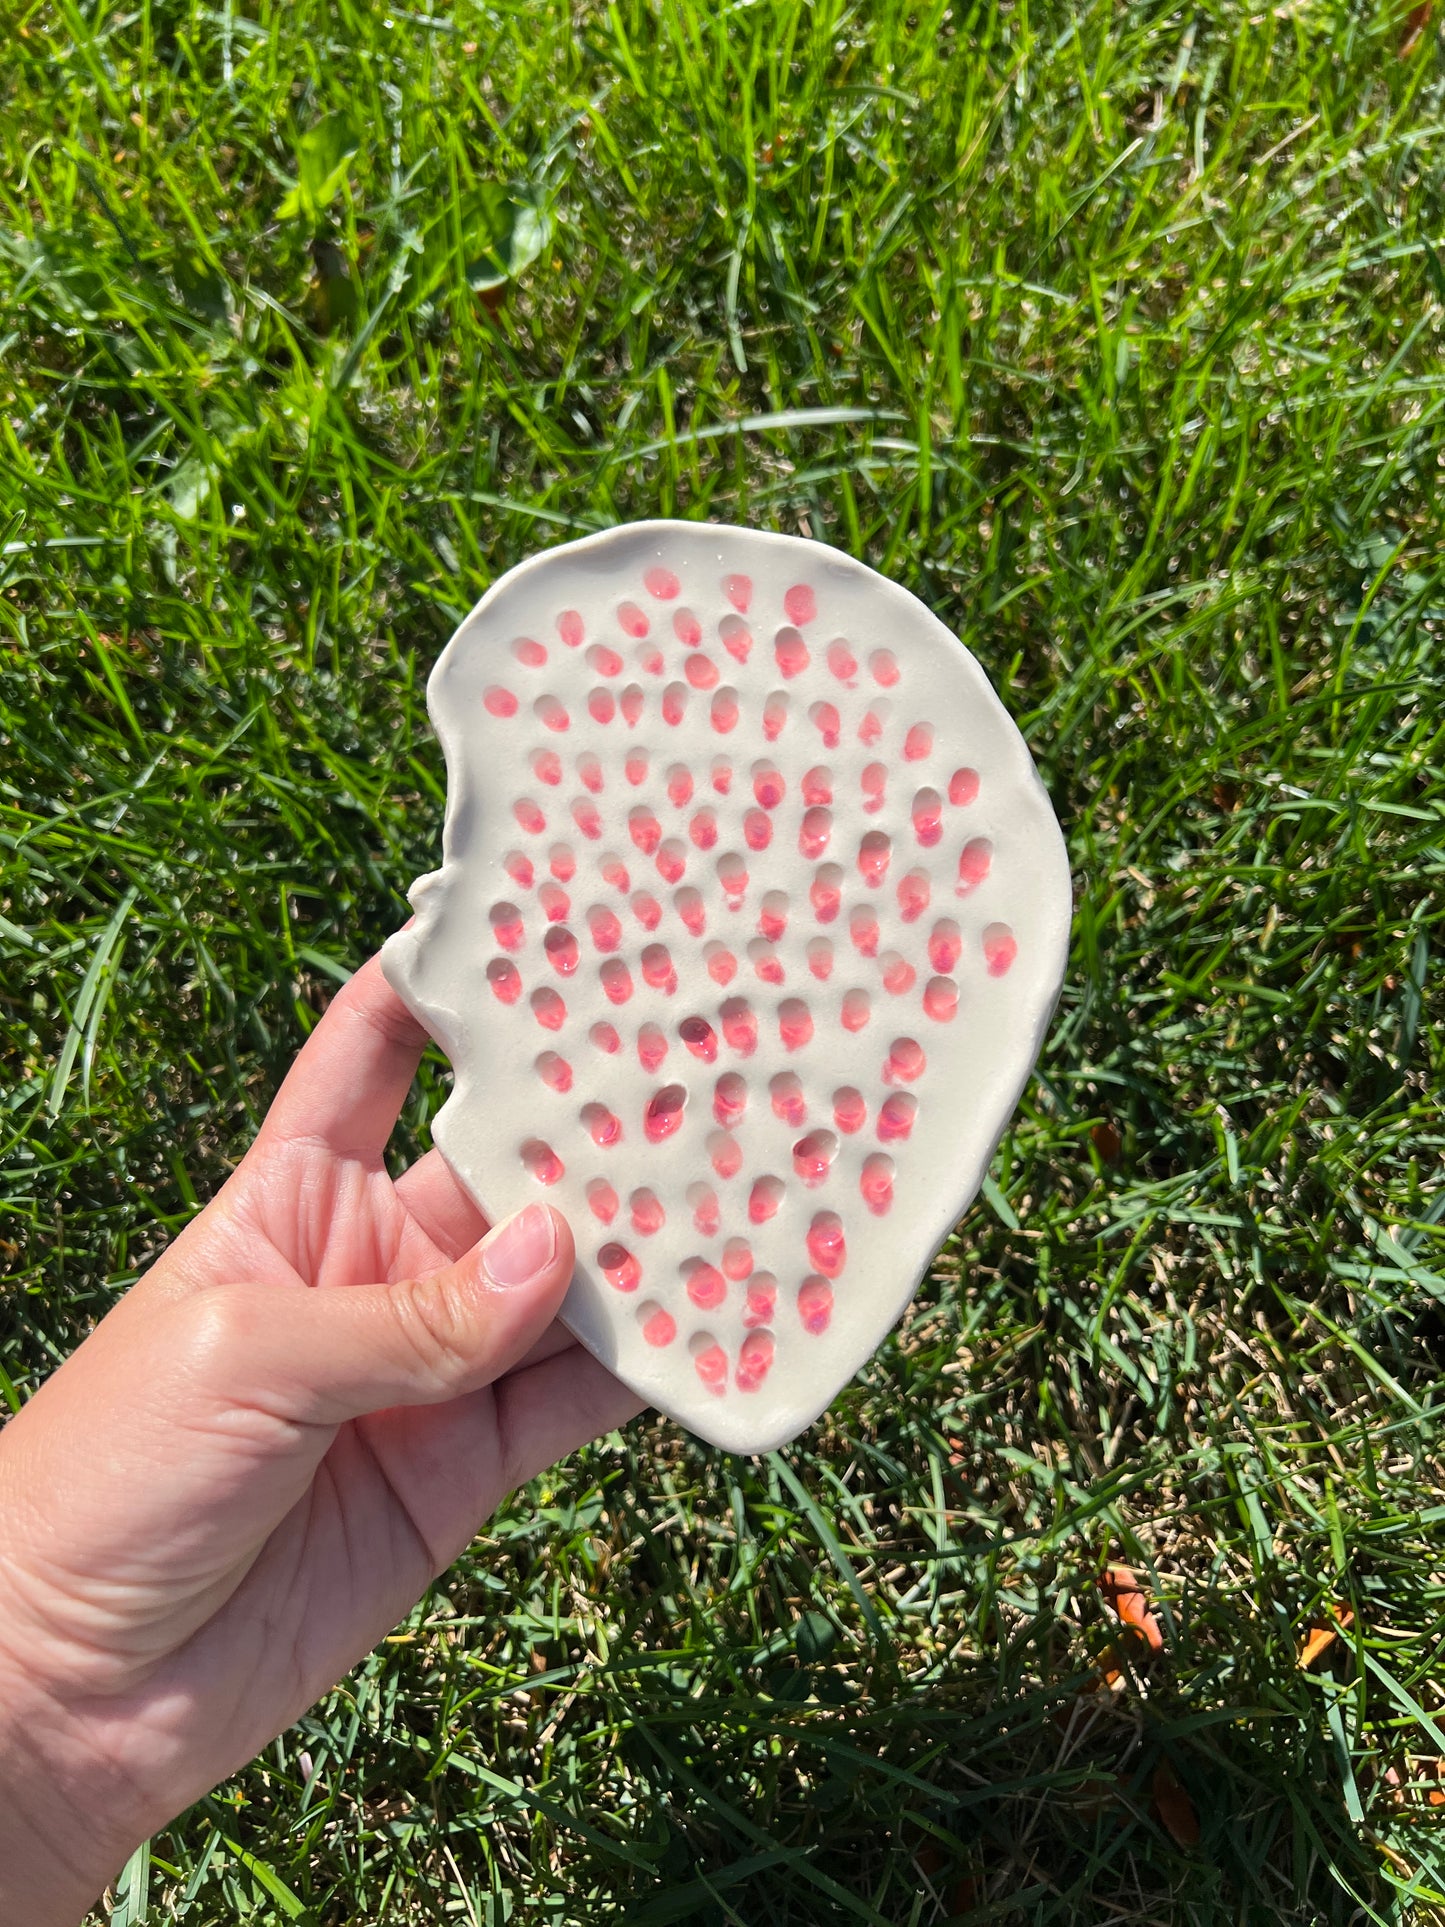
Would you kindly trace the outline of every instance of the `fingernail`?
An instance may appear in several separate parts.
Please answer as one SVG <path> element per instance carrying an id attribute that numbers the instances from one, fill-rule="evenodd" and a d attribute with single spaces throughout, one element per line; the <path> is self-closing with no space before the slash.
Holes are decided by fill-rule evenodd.
<path id="1" fill-rule="evenodd" d="M 553 1217 L 547 1206 L 537 1203 L 528 1206 L 501 1226 L 483 1248 L 483 1265 L 492 1283 L 504 1288 L 517 1288 L 530 1283 L 553 1262 L 557 1247 L 557 1239 Z"/>

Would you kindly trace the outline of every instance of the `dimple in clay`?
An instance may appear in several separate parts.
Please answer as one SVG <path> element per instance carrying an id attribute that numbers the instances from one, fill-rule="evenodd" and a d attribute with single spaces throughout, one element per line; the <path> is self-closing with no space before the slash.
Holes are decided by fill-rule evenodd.
<path id="1" fill-rule="evenodd" d="M 628 526 L 536 556 L 501 578 L 466 619 L 432 673 L 428 700 L 449 767 L 442 868 L 413 885 L 414 922 L 384 950 L 386 976 L 451 1057 L 456 1079 L 433 1136 L 464 1186 L 493 1221 L 543 1195 L 570 1217 L 579 1260 L 562 1319 L 612 1370 L 660 1408 L 715 1444 L 752 1453 L 781 1445 L 817 1416 L 884 1338 L 982 1179 L 1039 1050 L 1062 978 L 1072 901 L 1062 838 L 1023 741 L 971 655 L 915 597 L 820 543 L 733 528 L 659 522 Z"/>

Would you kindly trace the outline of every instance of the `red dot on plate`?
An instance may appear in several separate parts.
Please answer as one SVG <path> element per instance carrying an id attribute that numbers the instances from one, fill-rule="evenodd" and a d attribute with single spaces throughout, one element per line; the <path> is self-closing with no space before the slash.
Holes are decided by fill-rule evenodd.
<path id="1" fill-rule="evenodd" d="M 680 592 L 680 581 L 672 571 L 662 566 L 654 566 L 646 571 L 644 578 L 644 585 L 648 593 L 658 599 L 667 600 L 675 598 Z"/>
<path id="2" fill-rule="evenodd" d="M 654 1347 L 662 1348 L 672 1343 L 676 1336 L 676 1324 L 671 1314 L 661 1305 L 639 1307 L 639 1312 L 647 1314 L 642 1320 L 642 1331 L 645 1342 Z"/>
<path id="3" fill-rule="evenodd" d="M 487 688 L 483 698 L 484 706 L 491 715 L 500 718 L 510 718 L 516 714 L 518 707 L 517 697 L 503 687 L 494 685 Z"/>
<path id="4" fill-rule="evenodd" d="M 722 586 L 724 594 L 735 610 L 746 613 L 750 605 L 753 587 L 751 578 L 743 574 L 732 574 L 723 578 Z"/>
<path id="5" fill-rule="evenodd" d="M 608 1283 L 619 1291 L 628 1292 L 634 1291 L 640 1282 L 642 1273 L 640 1263 L 622 1244 L 613 1242 L 605 1244 L 598 1250 L 598 1263 Z"/>
<path id="6" fill-rule="evenodd" d="M 618 607 L 617 618 L 620 625 L 626 634 L 635 638 L 641 638 L 648 634 L 650 623 L 644 611 L 631 601 L 624 601 Z"/>

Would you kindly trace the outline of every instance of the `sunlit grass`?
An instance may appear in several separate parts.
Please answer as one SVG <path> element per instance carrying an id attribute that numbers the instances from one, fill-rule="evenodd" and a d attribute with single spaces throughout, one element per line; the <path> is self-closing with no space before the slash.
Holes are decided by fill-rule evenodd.
<path id="1" fill-rule="evenodd" d="M 409 879 L 434 861 L 444 786 L 421 695 L 436 649 L 496 572 L 538 546 L 644 513 L 758 522 L 831 540 L 900 578 L 965 636 L 1030 737 L 1072 844 L 1078 913 L 1068 988 L 1043 1064 L 991 1179 L 896 1338 L 797 1447 L 753 1464 L 643 1422 L 527 1492 L 352 1681 L 131 1865 L 118 1918 L 174 1921 L 779 1923 L 1416 1922 L 1445 1909 L 1445 1856 L 1429 1799 L 1445 1749 L 1441 964 L 1445 823 L 1441 709 L 1445 90 L 1433 24 L 1402 58 L 1403 11 L 721 3 L 505 4 L 390 13 L 358 3 L 59 5 L 20 12 L 0 61 L 0 1028 L 5 1060 L 0 1391 L 16 1405 L 224 1176 L 328 991 L 396 925 Z M 1109 1559 L 1145 1574 L 1165 1643 L 1098 1693 Z M 441 1065 L 419 1084 L 400 1153 L 424 1144 Z M 1307 1671 L 1298 1646 L 1338 1608 L 1354 1622 Z"/>

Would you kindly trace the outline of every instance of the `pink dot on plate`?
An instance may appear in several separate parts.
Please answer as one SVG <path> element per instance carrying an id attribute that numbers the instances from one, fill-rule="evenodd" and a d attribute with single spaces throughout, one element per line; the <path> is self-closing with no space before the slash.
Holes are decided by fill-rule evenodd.
<path id="1" fill-rule="evenodd" d="M 559 883 L 567 883 L 574 877 L 576 869 L 576 860 L 569 846 L 563 843 L 557 843 L 549 852 L 549 866 L 552 875 Z"/>
<path id="2" fill-rule="evenodd" d="M 667 947 L 659 942 L 644 947 L 641 956 L 641 967 L 644 980 L 650 987 L 661 990 L 666 995 L 672 995 L 677 988 L 677 976 Z"/>
<path id="3" fill-rule="evenodd" d="M 711 724 L 716 733 L 728 734 L 737 724 L 740 712 L 736 692 L 729 688 L 720 688 L 713 695 L 710 713 Z"/>
<path id="4" fill-rule="evenodd" d="M 949 974 L 955 966 L 961 953 L 961 934 L 958 926 L 952 919 L 941 919 L 934 926 L 929 938 L 929 958 L 933 969 L 942 974 Z"/>
<path id="5" fill-rule="evenodd" d="M 598 1049 L 609 1055 L 615 1055 L 620 1051 L 621 1043 L 619 1033 L 613 1025 L 605 1021 L 592 1024 L 589 1033 L 589 1041 Z"/>
<path id="6" fill-rule="evenodd" d="M 719 1041 L 713 1028 L 702 1016 L 690 1016 L 679 1024 L 679 1035 L 690 1053 L 707 1064 L 716 1061 Z"/>
<path id="7" fill-rule="evenodd" d="M 765 811 L 758 809 L 749 809 L 744 815 L 744 838 L 749 848 L 755 852 L 766 849 L 772 841 L 772 826 L 771 819 Z"/>
<path id="8" fill-rule="evenodd" d="M 573 1080 L 572 1070 L 566 1059 L 555 1052 L 548 1051 L 541 1054 L 536 1061 L 536 1068 L 543 1082 L 550 1088 L 559 1093 L 571 1091 Z"/>
<path id="9" fill-rule="evenodd" d="M 808 667 L 810 654 L 800 633 L 795 628 L 785 627 L 778 631 L 775 638 L 774 655 L 779 671 L 785 679 L 792 680 Z"/>
<path id="10" fill-rule="evenodd" d="M 815 860 L 822 856 L 827 849 L 832 827 L 832 814 L 825 806 L 812 806 L 804 811 L 797 844 L 801 855 L 811 860 Z"/>
<path id="11" fill-rule="evenodd" d="M 704 903 L 699 891 L 690 887 L 677 891 L 674 900 L 675 908 L 685 927 L 693 937 L 701 936 L 705 928 L 706 916 Z"/>
<path id="12" fill-rule="evenodd" d="M 817 936 L 809 940 L 806 951 L 809 968 L 813 976 L 821 981 L 829 978 L 833 965 L 833 946 L 827 937 Z"/>
<path id="13" fill-rule="evenodd" d="M 520 798 L 513 804 L 513 814 L 520 828 L 530 834 L 540 834 L 546 829 L 546 818 L 536 803 L 530 799 Z"/>
<path id="14" fill-rule="evenodd" d="M 512 643 L 512 652 L 517 661 L 525 667 L 532 668 L 544 666 L 548 659 L 547 649 L 540 642 L 528 637 L 519 637 Z"/>
<path id="15" fill-rule="evenodd" d="M 978 772 L 970 767 L 962 767 L 954 772 L 949 782 L 948 793 L 950 803 L 961 806 L 971 804 L 978 795 L 980 784 Z"/>
<path id="16" fill-rule="evenodd" d="M 1017 943 L 1012 932 L 1006 924 L 996 923 L 986 927 L 982 935 L 982 943 L 987 970 L 990 976 L 997 978 L 1006 974 L 1017 956 Z"/>
<path id="17" fill-rule="evenodd" d="M 794 1173 L 807 1188 L 817 1188 L 825 1182 L 838 1150 L 838 1139 L 832 1131 L 816 1130 L 806 1134 L 792 1146 Z"/>
<path id="18" fill-rule="evenodd" d="M 586 653 L 586 661 L 596 674 L 609 678 L 614 677 L 621 673 L 624 665 L 624 659 L 617 651 L 606 645 L 598 643 L 591 646 Z"/>
<path id="19" fill-rule="evenodd" d="M 873 762 L 866 766 L 862 772 L 861 785 L 864 797 L 863 808 L 869 813 L 876 813 L 883 803 L 886 789 L 887 768 L 882 762 Z"/>
<path id="20" fill-rule="evenodd" d="M 869 1020 L 870 1012 L 870 1001 L 866 991 L 856 988 L 845 992 L 841 1009 L 841 1021 L 843 1028 L 851 1033 L 856 1033 L 865 1027 Z"/>
<path id="21" fill-rule="evenodd" d="M 836 749 L 840 738 L 841 718 L 835 705 L 825 701 L 817 701 L 811 705 L 808 712 L 809 720 L 819 732 L 825 748 Z"/>
<path id="22" fill-rule="evenodd" d="M 906 733 L 903 752 L 906 760 L 915 761 L 924 759 L 932 752 L 934 733 L 932 725 L 925 722 L 920 722 L 911 726 Z"/>
<path id="23" fill-rule="evenodd" d="M 807 1250 L 816 1269 L 830 1278 L 836 1278 L 845 1267 L 847 1254 L 846 1241 L 841 1220 L 836 1212 L 826 1211 L 815 1214 L 806 1237 Z"/>
<path id="24" fill-rule="evenodd" d="M 700 653 L 695 653 L 688 656 L 685 666 L 686 681 L 694 688 L 700 690 L 709 690 L 714 688 L 720 680 L 718 668 L 708 657 Z"/>
<path id="25" fill-rule="evenodd" d="M 693 647 L 700 643 L 702 636 L 701 624 L 690 609 L 680 608 L 674 612 L 673 619 L 674 632 L 678 640 L 688 647 Z"/>
<path id="26" fill-rule="evenodd" d="M 793 1072 L 782 1072 L 774 1075 L 769 1084 L 771 1107 L 775 1116 L 791 1125 L 799 1125 L 804 1121 L 806 1114 L 806 1103 L 800 1079 Z"/>
<path id="27" fill-rule="evenodd" d="M 753 638 L 750 630 L 739 616 L 725 616 L 719 626 L 719 636 L 728 654 L 741 664 L 746 664 L 753 646 Z"/>
<path id="28" fill-rule="evenodd" d="M 676 727 L 682 723 L 686 710 L 688 690 L 684 683 L 675 682 L 668 685 L 662 695 L 662 714 L 664 722 L 671 727 Z"/>
<path id="29" fill-rule="evenodd" d="M 680 1127 L 683 1121 L 686 1103 L 686 1092 L 681 1085 L 674 1084 L 662 1088 L 650 1098 L 644 1112 L 644 1133 L 650 1143 L 658 1143 L 673 1135 Z"/>
<path id="30" fill-rule="evenodd" d="M 629 812 L 628 821 L 629 836 L 640 853 L 651 855 L 657 848 L 662 838 L 662 827 L 655 814 L 644 805 L 638 805 Z"/>
<path id="31" fill-rule="evenodd" d="M 689 1186 L 686 1196 L 689 1208 L 692 1212 L 694 1225 L 701 1235 L 709 1237 L 716 1235 L 719 1228 L 720 1210 L 717 1198 L 711 1187 L 703 1183 L 696 1182 Z"/>
<path id="32" fill-rule="evenodd" d="M 630 908 L 638 923 L 646 930 L 650 932 L 658 927 L 662 915 L 661 906 L 656 898 L 648 892 L 638 891 L 631 897 Z"/>
<path id="33" fill-rule="evenodd" d="M 516 951 L 522 947 L 524 940 L 524 928 L 520 913 L 515 905 L 509 902 L 499 902 L 491 906 L 489 917 L 495 940 L 506 951 Z"/>
<path id="34" fill-rule="evenodd" d="M 723 593 L 734 609 L 745 614 L 750 606 L 752 594 L 752 579 L 745 574 L 732 574 L 723 578 L 722 585 Z"/>
<path id="35" fill-rule="evenodd" d="M 587 921 L 592 941 L 599 952 L 609 954 L 616 951 L 622 939 L 622 926 L 614 912 L 604 906 L 594 905 L 587 910 Z"/>
<path id="36" fill-rule="evenodd" d="M 642 1273 L 639 1261 L 620 1243 L 610 1242 L 603 1245 L 598 1252 L 598 1263 L 608 1283 L 618 1290 L 624 1292 L 634 1291 L 640 1282 Z"/>
<path id="37" fill-rule="evenodd" d="M 653 1236 L 665 1223 L 665 1209 L 651 1188 L 643 1187 L 634 1191 L 629 1200 L 630 1220 L 635 1231 L 641 1236 Z"/>
<path id="38" fill-rule="evenodd" d="M 533 708 L 538 720 L 547 728 L 555 733 L 564 733 L 570 728 L 570 719 L 565 708 L 557 698 L 550 695 L 543 695 L 534 703 Z"/>
<path id="39" fill-rule="evenodd" d="M 770 943 L 776 943 L 782 938 L 786 930 L 789 904 L 786 893 L 779 889 L 766 892 L 760 905 L 758 928 L 760 935 Z"/>
<path id="40" fill-rule="evenodd" d="M 926 1014 L 935 1022 L 950 1022 L 955 1015 L 958 1005 L 958 987 L 954 980 L 945 976 L 935 976 L 929 980 L 923 995 L 923 1006 Z"/>
<path id="41" fill-rule="evenodd" d="M 824 766 L 815 766 L 807 771 L 802 779 L 801 788 L 804 803 L 808 805 L 827 805 L 833 801 L 833 787 L 831 773 Z"/>
<path id="42" fill-rule="evenodd" d="M 772 1219 L 781 1205 L 784 1194 L 784 1184 L 774 1176 L 763 1176 L 755 1180 L 749 1195 L 748 1212 L 751 1223 L 762 1224 Z"/>
<path id="43" fill-rule="evenodd" d="M 532 760 L 533 772 L 539 781 L 552 786 L 560 784 L 563 774 L 563 769 L 560 758 L 555 752 L 548 750 L 536 752 Z"/>
<path id="44" fill-rule="evenodd" d="M 725 1277 L 734 1282 L 744 1281 L 751 1275 L 754 1263 L 751 1247 L 745 1238 L 735 1236 L 727 1240 L 723 1250 L 722 1267 Z"/>
<path id="45" fill-rule="evenodd" d="M 620 699 L 620 706 L 624 719 L 630 727 L 635 726 L 641 715 L 644 704 L 644 695 L 642 689 L 633 683 L 623 690 Z"/>
<path id="46" fill-rule="evenodd" d="M 766 740 L 770 742 L 776 741 L 786 724 L 788 715 L 788 697 L 782 692 L 775 692 L 767 698 L 764 706 L 763 723 L 763 732 Z"/>
<path id="47" fill-rule="evenodd" d="M 758 1036 L 758 1019 L 743 998 L 732 998 L 723 1003 L 720 1010 L 724 1038 L 729 1047 L 740 1055 L 749 1057 L 756 1048 Z"/>
<path id="48" fill-rule="evenodd" d="M 627 635 L 634 638 L 640 638 L 647 635 L 650 627 L 649 619 L 644 611 L 631 601 L 625 601 L 618 605 L 617 616 L 619 624 Z"/>
<path id="49" fill-rule="evenodd" d="M 616 708 L 615 699 L 607 689 L 599 687 L 590 691 L 587 700 L 588 713 L 597 724 L 605 726 L 613 720 Z"/>
<path id="50" fill-rule="evenodd" d="M 689 1298 L 702 1309 L 712 1309 L 722 1303 L 726 1296 L 727 1288 L 725 1279 L 717 1268 L 701 1258 L 693 1258 L 685 1263 L 686 1288 Z"/>
<path id="51" fill-rule="evenodd" d="M 890 651 L 884 648 L 880 648 L 873 651 L 869 659 L 869 666 L 874 679 L 881 687 L 888 688 L 895 686 L 900 679 L 900 671 L 896 659 Z"/>
<path id="52" fill-rule="evenodd" d="M 837 1129 L 847 1135 L 855 1134 L 867 1121 L 867 1105 L 860 1092 L 855 1087 L 845 1086 L 835 1091 L 833 1097 L 833 1119 Z"/>
<path id="53" fill-rule="evenodd" d="M 917 1113 L 917 1100 L 910 1093 L 895 1093 L 887 1098 L 879 1111 L 877 1133 L 881 1142 L 905 1140 L 910 1136 Z"/>
<path id="54" fill-rule="evenodd" d="M 589 1207 L 600 1222 L 611 1225 L 619 1207 L 618 1195 L 612 1185 L 600 1178 L 594 1178 L 587 1183 L 586 1192 Z"/>
<path id="55" fill-rule="evenodd" d="M 609 958 L 601 966 L 599 976 L 604 993 L 610 1003 L 618 1007 L 629 1000 L 633 992 L 633 982 L 626 963 L 621 958 Z"/>
<path id="56" fill-rule="evenodd" d="M 676 1336 L 676 1324 L 670 1312 L 652 1300 L 638 1307 L 638 1316 L 644 1340 L 649 1345 L 658 1348 L 663 1348 L 672 1343 Z"/>
<path id="57" fill-rule="evenodd" d="M 748 1093 L 745 1080 L 737 1072 L 727 1072 L 718 1078 L 714 1089 L 713 1110 L 717 1122 L 730 1129 L 739 1122 L 746 1110 Z"/>
<path id="58" fill-rule="evenodd" d="M 629 887 L 629 874 L 624 864 L 615 855 L 603 854 L 599 859 L 598 868 L 603 881 L 622 892 L 626 892 Z"/>
<path id="59" fill-rule="evenodd" d="M 817 921 L 827 923 L 837 918 L 841 903 L 841 891 L 842 871 L 837 864 L 823 864 L 817 870 L 809 887 L 809 899 Z"/>
<path id="60" fill-rule="evenodd" d="M 646 780 L 649 766 L 647 754 L 643 751 L 631 751 L 625 761 L 625 773 L 627 781 L 635 788 Z"/>
<path id="61" fill-rule="evenodd" d="M 714 759 L 711 766 L 710 779 L 714 790 L 721 795 L 726 795 L 730 792 L 732 779 L 732 767 L 727 758 L 721 756 Z"/>
<path id="62" fill-rule="evenodd" d="M 656 1071 L 667 1056 L 668 1050 L 667 1039 L 657 1024 L 649 1022 L 641 1025 L 637 1040 L 637 1055 L 642 1067 L 650 1074 Z"/>
<path id="63" fill-rule="evenodd" d="M 959 857 L 956 895 L 967 896 L 989 876 L 992 859 L 992 842 L 986 838 L 975 838 L 965 846 Z"/>
<path id="64" fill-rule="evenodd" d="M 771 1323 L 775 1308 L 777 1289 L 776 1278 L 768 1271 L 756 1271 L 747 1284 L 746 1303 L 742 1321 L 745 1327 L 752 1329 Z"/>
<path id="65" fill-rule="evenodd" d="M 621 1122 L 605 1104 L 595 1101 L 583 1105 L 580 1115 L 582 1123 L 593 1143 L 600 1148 L 610 1148 L 622 1140 L 623 1132 Z"/>
<path id="66" fill-rule="evenodd" d="M 503 1003 L 508 1005 L 516 1003 L 522 992 L 522 981 L 515 965 L 504 959 L 495 959 L 487 966 L 486 977 L 496 997 Z"/>
<path id="67" fill-rule="evenodd" d="M 520 852 L 510 852 L 504 860 L 504 867 L 510 879 L 522 889 L 531 888 L 534 881 L 534 867 L 530 859 Z"/>
<path id="68" fill-rule="evenodd" d="M 735 1375 L 735 1384 L 740 1392 L 752 1392 L 759 1388 L 772 1365 L 774 1356 L 774 1341 L 770 1332 L 754 1330 L 744 1339 L 740 1348 Z"/>
<path id="69" fill-rule="evenodd" d="M 798 1314 L 805 1330 L 813 1335 L 819 1335 L 826 1330 L 830 1321 L 834 1302 L 832 1289 L 825 1278 L 812 1274 L 800 1286 L 797 1296 Z"/>
<path id="70" fill-rule="evenodd" d="M 709 977 L 723 988 L 732 981 L 737 969 L 736 959 L 726 946 L 715 940 L 704 947 L 704 958 Z"/>
<path id="71" fill-rule="evenodd" d="M 565 610 L 557 617 L 557 629 L 562 640 L 568 647 L 577 648 L 583 640 L 585 632 L 582 618 L 579 612 L 572 610 Z"/>
<path id="72" fill-rule="evenodd" d="M 829 644 L 826 654 L 827 663 L 830 671 L 838 680 L 851 688 L 857 675 L 858 662 L 845 640 L 838 638 Z"/>
<path id="73" fill-rule="evenodd" d="M 860 1192 L 870 1212 L 877 1216 L 885 1215 L 893 1203 L 894 1164 L 892 1159 L 883 1153 L 875 1153 L 865 1160 L 860 1177 Z"/>
<path id="74" fill-rule="evenodd" d="M 884 988 L 890 995 L 903 995 L 912 988 L 916 980 L 916 972 L 912 964 L 898 952 L 888 951 L 879 960 Z"/>
<path id="75" fill-rule="evenodd" d="M 880 934 L 878 918 L 872 909 L 865 905 L 857 905 L 849 914 L 849 937 L 860 955 L 871 958 L 876 956 Z"/>
<path id="76" fill-rule="evenodd" d="M 644 578 L 644 585 L 648 593 L 658 599 L 667 600 L 675 598 L 680 592 L 680 581 L 672 571 L 662 566 L 654 566 L 646 571 Z"/>
<path id="77" fill-rule="evenodd" d="M 708 1389 L 719 1397 L 725 1393 L 727 1374 L 727 1356 L 723 1349 L 709 1334 L 698 1333 L 690 1342 L 696 1372 Z"/>
<path id="78" fill-rule="evenodd" d="M 888 872 L 891 849 L 890 839 L 884 831 L 874 830 L 865 833 L 861 840 L 857 859 L 859 871 L 868 887 L 878 887 Z"/>
<path id="79" fill-rule="evenodd" d="M 602 828 L 602 818 L 596 805 L 586 798 L 578 798 L 572 805 L 572 818 L 579 832 L 586 838 L 593 841 L 600 839 Z"/>
<path id="80" fill-rule="evenodd" d="M 797 584 L 789 588 L 784 595 L 784 610 L 790 623 L 802 625 L 812 621 L 816 615 L 816 601 L 813 589 L 807 584 Z"/>
<path id="81" fill-rule="evenodd" d="M 783 1000 L 778 1010 L 779 1036 L 784 1048 L 789 1051 L 801 1049 L 812 1039 L 814 1032 L 813 1020 L 805 1002 L 797 997 Z"/>
<path id="82" fill-rule="evenodd" d="M 570 976 L 576 971 L 580 956 L 580 947 L 574 934 L 563 925 L 557 924 L 549 928 L 544 939 L 544 950 L 551 965 L 561 976 Z"/>
<path id="83" fill-rule="evenodd" d="M 673 763 L 666 772 L 666 788 L 669 801 L 676 808 L 682 808 L 690 801 L 694 790 L 693 776 L 687 766 L 681 763 Z"/>
<path id="84" fill-rule="evenodd" d="M 916 839 L 921 847 L 931 848 L 940 841 L 942 834 L 942 800 L 936 790 L 925 787 L 917 792 L 912 804 L 911 819 Z"/>
<path id="85" fill-rule="evenodd" d="M 488 713 L 498 718 L 510 718 L 516 714 L 518 707 L 517 697 L 501 686 L 494 685 L 487 688 L 484 693 L 483 702 Z"/>
<path id="86" fill-rule="evenodd" d="M 917 1041 L 908 1037 L 899 1037 L 892 1042 L 883 1069 L 883 1081 L 889 1084 L 912 1083 L 926 1070 L 926 1056 Z"/>
<path id="87" fill-rule="evenodd" d="M 525 1168 L 536 1182 L 550 1187 L 565 1175 L 562 1161 L 555 1151 L 542 1140 L 534 1138 L 525 1141 L 521 1147 L 520 1155 Z"/>
<path id="88" fill-rule="evenodd" d="M 685 872 L 687 857 L 686 847 L 680 838 L 668 838 L 661 844 L 655 860 L 657 870 L 667 883 L 676 884 Z"/>
<path id="89" fill-rule="evenodd" d="M 742 1151 L 736 1140 L 725 1131 L 716 1131 L 708 1137 L 708 1150 L 712 1167 L 719 1177 L 730 1179 L 736 1175 L 742 1164 Z"/>

